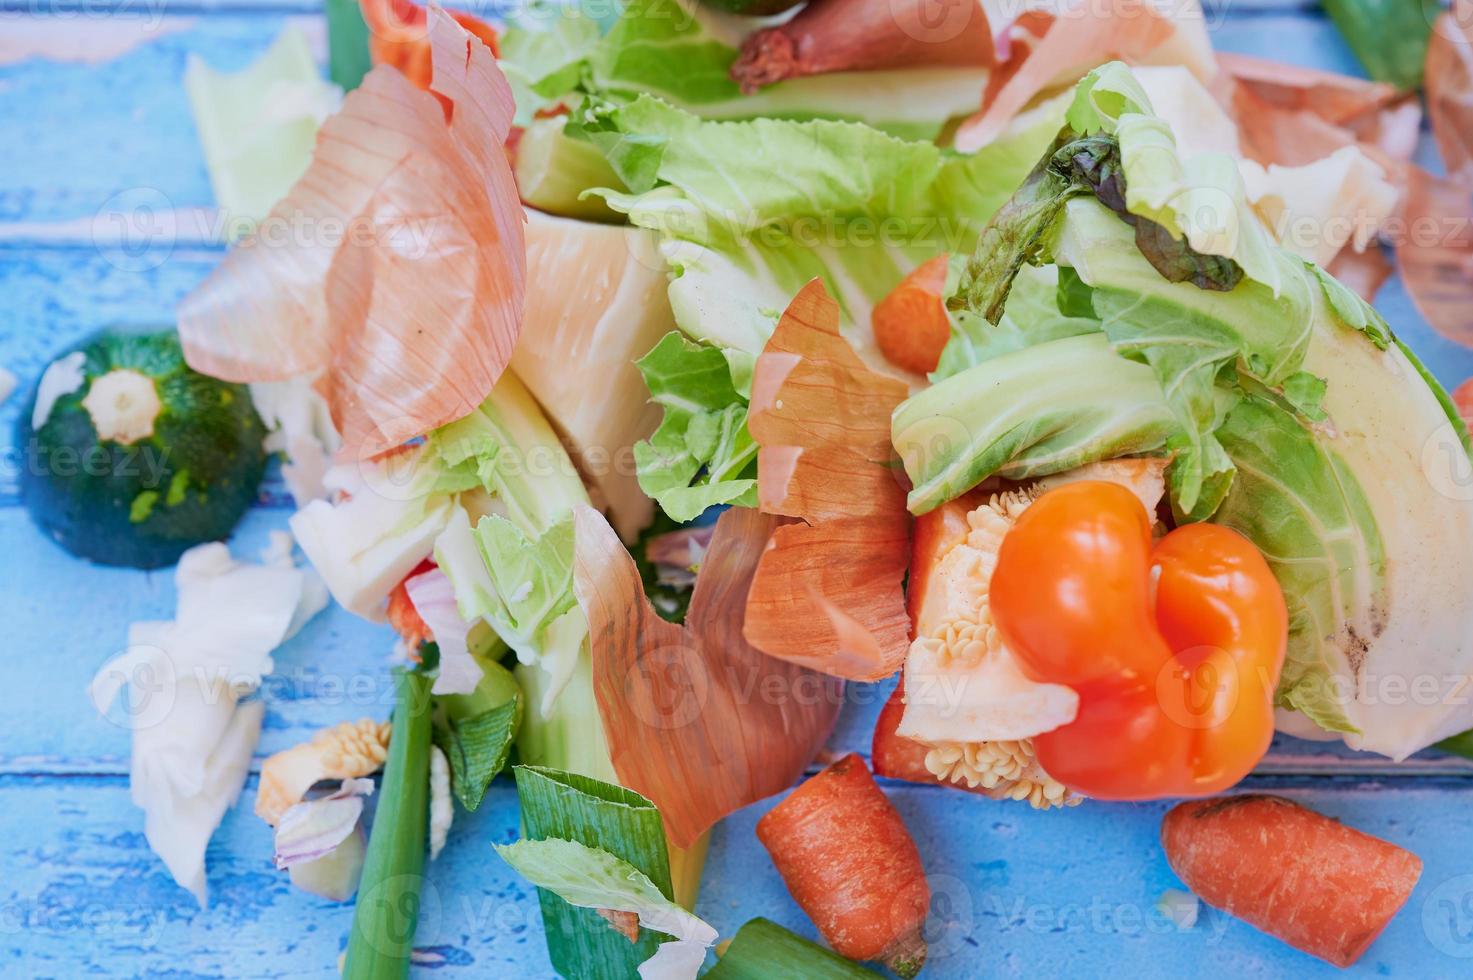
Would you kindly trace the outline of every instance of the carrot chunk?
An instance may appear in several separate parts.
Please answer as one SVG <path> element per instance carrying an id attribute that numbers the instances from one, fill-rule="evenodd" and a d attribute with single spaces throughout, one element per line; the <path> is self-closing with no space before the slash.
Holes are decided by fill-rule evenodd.
<path id="1" fill-rule="evenodd" d="M 1460 384 L 1452 396 L 1460 416 L 1465 423 L 1473 427 L 1473 379 L 1469 379 Z"/>
<path id="2" fill-rule="evenodd" d="M 407 581 L 435 567 L 426 559 L 418 564 L 389 594 L 387 606 L 387 617 L 390 624 L 410 651 L 417 651 L 421 644 L 434 641 L 434 637 L 414 606 L 406 587 Z"/>
<path id="3" fill-rule="evenodd" d="M 1162 839 L 1169 864 L 1190 890 L 1208 904 L 1233 915 L 1303 951 L 1343 968 L 1355 963 L 1407 901 L 1422 871 L 1422 860 L 1403 848 L 1353 829 L 1288 800 L 1270 795 L 1251 794 L 1185 802 L 1169 811 L 1162 822 Z"/>
<path id="4" fill-rule="evenodd" d="M 943 349 L 950 339 L 951 327 L 944 296 L 948 271 L 949 256 L 943 253 L 918 266 L 876 305 L 872 313 L 872 329 L 881 353 L 893 364 L 908 371 L 925 373 L 936 370 Z"/>
<path id="5" fill-rule="evenodd" d="M 756 831 L 793 896 L 836 952 L 853 960 L 880 960 L 903 979 L 915 976 L 924 962 L 927 948 L 921 932 L 929 907 L 930 893 L 918 851 L 899 814 L 878 786 L 858 755 L 850 753 L 794 790 L 789 797 L 759 820 Z"/>

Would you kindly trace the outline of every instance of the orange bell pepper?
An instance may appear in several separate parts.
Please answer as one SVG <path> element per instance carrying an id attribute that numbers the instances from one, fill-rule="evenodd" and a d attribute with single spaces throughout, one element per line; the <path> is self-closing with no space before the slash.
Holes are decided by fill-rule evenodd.
<path id="1" fill-rule="evenodd" d="M 1080 696 L 1076 720 L 1034 738 L 1036 753 L 1043 769 L 1074 791 L 1099 799 L 1131 800 L 1215 794 L 1239 782 L 1266 752 L 1273 734 L 1273 696 L 1282 666 L 1287 638 L 1287 612 L 1281 589 L 1261 554 L 1246 538 L 1220 525 L 1196 524 L 1180 527 L 1153 544 L 1149 514 L 1129 490 L 1108 482 L 1079 482 L 1047 492 L 1029 507 L 1003 541 L 990 589 L 991 612 L 1002 637 L 1035 680 L 1070 685 Z"/>

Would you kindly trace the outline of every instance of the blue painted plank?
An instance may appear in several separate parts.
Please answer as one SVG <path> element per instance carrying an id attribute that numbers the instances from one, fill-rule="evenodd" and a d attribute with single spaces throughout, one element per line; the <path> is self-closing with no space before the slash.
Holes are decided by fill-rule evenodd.
<path id="1" fill-rule="evenodd" d="M 177 208 L 212 203 L 207 175 L 197 149 L 182 152 L 194 138 L 182 81 L 187 53 L 194 51 L 220 67 L 239 67 L 261 53 L 275 32 L 264 22 L 219 20 L 220 29 L 167 33 L 165 29 L 188 25 L 161 23 L 158 39 L 102 65 L 66 64 L 34 59 L 0 67 L 0 79 L 8 106 L 29 106 L 29 111 L 8 111 L 0 116 L 0 221 L 55 221 L 92 217 L 119 193 L 131 188 L 154 188 Z"/>
<path id="2" fill-rule="evenodd" d="M 269 830 L 249 812 L 255 784 L 251 783 L 213 841 L 208 855 L 213 905 L 200 911 L 152 859 L 118 778 L 0 778 L 0 855 L 8 872 L 0 886 L 0 970 L 25 976 L 333 976 L 352 910 L 295 892 L 271 866 Z M 1196 928 L 1177 932 L 1152 911 L 1162 891 L 1179 886 L 1160 853 L 1157 836 L 1164 805 L 1092 805 L 1046 814 L 950 791 L 891 784 L 886 788 L 915 835 L 937 903 L 928 931 L 932 952 L 924 976 L 942 980 L 990 976 L 1101 976 L 1109 965 L 1158 976 L 1331 977 L 1342 973 L 1205 907 Z M 1406 908 L 1350 976 L 1452 976 L 1465 972 L 1473 920 L 1473 856 L 1462 843 L 1473 789 L 1413 789 L 1392 793 L 1372 786 L 1289 788 L 1284 794 L 1420 853 L 1428 869 Z M 477 814 L 458 817 L 445 854 L 427 868 L 425 912 L 415 944 L 451 976 L 548 977 L 540 918 L 532 890 L 493 855 L 489 845 L 517 838 L 515 790 L 500 779 Z M 770 802 L 737 813 L 717 829 L 697 911 L 728 937 L 747 919 L 762 914 L 812 938 L 816 931 L 792 902 L 753 835 L 753 826 Z"/>
<path id="3" fill-rule="evenodd" d="M 0 618 L 12 638 L 5 655 L 7 683 L 0 685 L 0 718 L 25 719 L 24 724 L 0 725 L 0 772 L 127 772 L 129 730 L 96 715 L 86 695 L 86 686 L 100 665 L 125 649 L 129 622 L 173 617 L 175 595 L 171 570 L 144 572 L 91 565 L 74 559 L 43 537 L 20 507 L 0 509 Z M 260 752 L 264 755 L 296 744 L 324 725 L 363 717 L 386 718 L 394 700 L 387 667 L 394 636 L 386 626 L 368 623 L 332 605 L 275 654 L 276 671 L 261 690 L 268 708 Z M 237 555 L 257 559 L 270 530 L 284 528 L 284 512 L 256 510 L 238 528 L 230 546 Z"/>
<path id="4" fill-rule="evenodd" d="M 1317 9 L 1286 14 L 1280 13 L 1272 7 L 1240 12 L 1235 4 L 1224 4 L 1215 8 L 1208 8 L 1207 22 L 1209 34 L 1214 50 L 1252 55 L 1276 61 L 1328 70 L 1363 78 L 1365 73 L 1336 29 Z"/>
<path id="5" fill-rule="evenodd" d="M 6 685 L 0 686 L 0 716 L 18 720 L 0 728 L 0 841 L 7 872 L 0 886 L 0 961 L 17 975 L 332 975 L 351 912 L 291 891 L 269 864 L 269 833 L 249 812 L 253 786 L 210 847 L 216 906 L 200 913 L 149 855 L 125 786 L 127 733 L 95 717 L 81 692 L 93 670 L 121 644 L 129 620 L 169 615 L 173 599 L 169 576 L 84 567 L 45 542 L 8 498 L 0 475 L 0 618 L 12 632 Z M 190 0 L 146 8 L 147 15 L 203 16 L 199 22 L 101 66 L 32 62 L 0 67 L 0 91 L 27 111 L 0 113 L 0 222 L 73 223 L 56 236 L 81 248 L 0 247 L 0 363 L 29 378 L 54 350 L 106 321 L 157 321 L 219 256 L 178 246 L 158 265 L 159 241 L 141 259 L 93 247 L 89 222 L 114 194 L 132 188 L 131 203 L 156 192 L 177 208 L 208 207 L 211 199 L 178 80 L 187 50 L 223 66 L 242 64 L 269 43 L 289 12 L 315 10 L 310 0 Z M 913 829 L 952 925 L 937 924 L 929 976 L 1100 974 L 1108 963 L 1150 974 L 1331 975 L 1331 970 L 1212 912 L 1189 934 L 1166 933 L 1148 910 L 1161 890 L 1174 884 L 1154 839 L 1162 807 L 1098 805 L 1047 815 L 940 789 L 892 785 L 892 796 Z M 1408 908 L 1355 973 L 1416 976 L 1460 974 L 1473 932 L 1473 863 L 1460 843 L 1473 785 L 1397 779 L 1384 785 L 1340 781 L 1290 782 L 1292 796 L 1421 852 L 1430 870 Z M 488 849 L 516 836 L 515 800 L 502 782 L 479 814 L 458 823 L 449 852 L 429 872 L 432 900 L 419 941 L 462 975 L 547 976 L 535 899 Z M 322 616 L 277 656 L 279 680 L 269 683 L 264 753 L 292 744 L 316 726 L 386 712 L 388 632 L 334 610 Z M 811 936 L 812 927 L 788 899 L 750 830 L 769 803 L 748 809 L 717 830 L 700 910 L 727 935 L 753 914 L 767 915 Z M 1350 72 L 1355 64 L 1323 19 L 1274 0 L 1209 6 L 1215 45 Z M 1473 354 L 1431 335 L 1395 283 L 1380 298 L 1383 310 L 1449 384 L 1473 374 Z M 1332 765 L 1367 774 L 1383 763 L 1288 740 L 1278 744 L 1268 764 L 1279 771 L 1311 771 Z M 831 745 L 864 751 L 885 686 L 855 685 Z M 237 533 L 242 552 L 255 551 L 285 514 L 258 510 Z M 1467 767 L 1432 761 L 1398 773 L 1454 773 Z M 1 446 L 8 446 L 16 401 L 0 410 Z M 0 0 L 0 12 L 31 8 L 21 0 Z"/>
<path id="6" fill-rule="evenodd" d="M 201 911 L 189 894 L 177 888 L 145 844 L 138 812 L 129 807 L 122 778 L 0 777 L 0 850 L 6 873 L 0 885 L 0 973 L 24 977 L 133 976 L 166 977 L 333 977 L 351 923 L 352 905 L 331 903 L 296 891 L 272 865 L 270 829 L 250 812 L 256 787 L 252 779 L 212 842 L 207 856 L 211 905 Z M 478 813 L 458 816 L 445 853 L 428 868 L 424 918 L 416 941 L 426 962 L 459 969 L 451 975 L 549 977 L 539 913 L 532 889 L 491 853 L 490 845 L 517 839 L 518 815 L 514 786 L 506 779 L 495 784 Z"/>

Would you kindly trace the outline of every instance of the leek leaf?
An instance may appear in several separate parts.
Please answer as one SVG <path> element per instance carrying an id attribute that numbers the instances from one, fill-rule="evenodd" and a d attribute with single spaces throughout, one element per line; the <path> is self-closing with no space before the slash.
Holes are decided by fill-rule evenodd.
<path id="1" fill-rule="evenodd" d="M 877 980 L 880 975 L 792 932 L 768 919 L 759 917 L 744 924 L 722 954 L 713 968 L 704 974 L 704 980 Z"/>
<path id="2" fill-rule="evenodd" d="M 1373 79 L 1390 83 L 1404 90 L 1416 89 L 1421 85 L 1433 24 L 1444 7 L 1438 0 L 1325 0 L 1325 9 L 1366 71 Z"/>
<path id="3" fill-rule="evenodd" d="M 455 713 L 448 711 L 445 723 L 435 729 L 435 742 L 445 753 L 450 765 L 453 791 L 466 811 L 476 811 L 490 783 L 505 766 L 521 714 L 521 696 L 510 676 L 499 664 L 488 665 L 488 677 L 492 671 L 513 684 L 509 698 L 494 707 L 468 717 L 456 717 Z"/>
<path id="4" fill-rule="evenodd" d="M 357 0 L 326 0 L 326 15 L 328 27 L 329 73 L 332 80 L 346 92 L 355 89 L 372 67 L 369 45 L 369 32 Z"/>
<path id="5" fill-rule="evenodd" d="M 497 853 L 544 892 L 552 892 L 572 906 L 595 910 L 600 919 L 610 913 L 633 913 L 640 927 L 654 937 L 664 934 L 673 938 L 659 944 L 652 956 L 637 963 L 636 970 L 644 980 L 694 980 L 717 934 L 714 928 L 669 899 L 637 868 L 604 850 L 570 840 L 551 838 L 539 840 L 522 840 L 510 845 L 495 845 Z M 617 965 L 586 961 L 576 973 L 564 975 L 580 977 L 629 976 L 627 971 L 605 974 L 605 968 Z"/>
<path id="6" fill-rule="evenodd" d="M 529 842 L 552 838 L 596 848 L 629 865 L 649 882 L 656 895 L 666 900 L 673 898 L 669 859 L 662 821 L 654 804 L 633 791 L 581 775 L 548 768 L 520 765 L 515 768 L 524 835 Z M 635 944 L 613 930 L 593 909 L 573 904 L 544 887 L 539 893 L 550 959 L 555 969 L 563 976 L 624 978 L 634 975 L 639 964 L 654 955 L 662 936 L 644 929 Z M 602 902 L 595 907 L 614 907 Z"/>

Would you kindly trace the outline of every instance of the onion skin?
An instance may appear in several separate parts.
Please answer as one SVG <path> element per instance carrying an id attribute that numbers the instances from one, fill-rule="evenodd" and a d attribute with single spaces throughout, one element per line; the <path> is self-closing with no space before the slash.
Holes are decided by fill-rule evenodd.
<path id="1" fill-rule="evenodd" d="M 787 79 L 845 71 L 858 71 L 914 67 L 988 67 L 996 62 L 993 37 L 982 7 L 971 0 L 948 0 L 939 11 L 930 0 L 815 0 L 791 20 L 782 25 L 757 31 L 745 40 L 730 73 L 746 94 Z"/>

